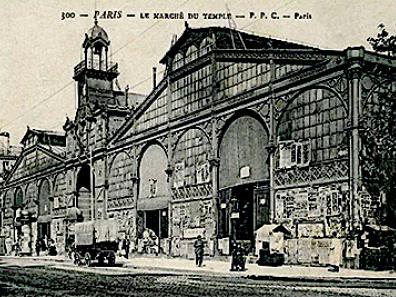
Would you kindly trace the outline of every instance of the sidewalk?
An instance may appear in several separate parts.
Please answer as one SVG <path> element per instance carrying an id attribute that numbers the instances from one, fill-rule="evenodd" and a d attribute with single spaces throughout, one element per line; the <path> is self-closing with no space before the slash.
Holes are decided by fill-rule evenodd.
<path id="1" fill-rule="evenodd" d="M 195 260 L 190 260 L 183 258 L 171 258 L 150 256 L 133 255 L 128 259 L 119 256 L 115 262 L 125 268 L 134 269 L 141 269 L 146 271 L 175 273 L 180 274 L 189 274 L 210 275 L 225 276 L 242 277 L 256 279 L 299 280 L 332 281 L 352 281 L 356 280 L 375 281 L 381 281 L 396 282 L 396 274 L 389 271 L 374 271 L 347 269 L 341 269 L 336 273 L 327 271 L 327 268 L 323 267 L 292 266 L 286 265 L 279 267 L 259 266 L 256 264 L 246 264 L 247 270 L 242 272 L 229 272 L 230 264 L 229 262 L 206 258 L 204 261 L 204 267 L 195 267 Z M 49 256 L 31 257 L 22 257 L 30 260 L 60 262 L 70 262 L 72 261 L 64 256 Z M 1 258 L 17 258 L 21 259 L 21 257 L 6 256 Z"/>
<path id="2" fill-rule="evenodd" d="M 246 277 L 258 279 L 288 279 L 325 280 L 344 279 L 385 280 L 396 281 L 396 274 L 389 271 L 373 271 L 346 269 L 341 268 L 339 273 L 330 272 L 324 267 L 316 267 L 294 266 L 285 265 L 280 267 L 259 266 L 256 264 L 246 264 L 247 270 L 242 272 L 230 272 L 230 262 L 208 259 L 204 260 L 204 267 L 195 267 L 195 261 L 182 258 L 172 258 L 133 256 L 129 259 L 123 259 L 118 262 L 122 262 L 124 267 L 152 269 L 174 271 L 192 273 L 217 275 Z"/>

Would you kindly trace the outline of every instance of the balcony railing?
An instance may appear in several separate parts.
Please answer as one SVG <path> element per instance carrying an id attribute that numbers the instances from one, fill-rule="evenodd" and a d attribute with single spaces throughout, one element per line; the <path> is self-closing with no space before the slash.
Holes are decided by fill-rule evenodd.
<path id="1" fill-rule="evenodd" d="M 118 69 L 118 64 L 110 61 L 107 62 L 107 66 L 105 61 L 101 61 L 101 62 L 97 59 L 88 59 L 87 61 L 83 60 L 78 64 L 77 64 L 74 69 L 76 75 L 77 74 L 84 70 L 86 66 L 86 69 L 92 69 L 102 71 L 112 72 L 116 73 Z"/>

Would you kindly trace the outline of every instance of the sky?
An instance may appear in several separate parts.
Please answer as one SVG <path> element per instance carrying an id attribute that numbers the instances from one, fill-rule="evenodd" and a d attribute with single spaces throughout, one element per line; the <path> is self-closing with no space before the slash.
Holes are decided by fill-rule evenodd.
<path id="1" fill-rule="evenodd" d="M 104 11 L 122 11 L 121 18 L 111 19 L 99 18 L 99 25 L 106 30 L 111 41 L 111 59 L 119 65 L 119 84 L 123 89 L 128 84 L 131 91 L 148 94 L 152 87 L 152 67 L 158 67 L 159 71 L 164 70 L 159 61 L 169 48 L 174 34 L 181 36 L 188 13 L 198 13 L 198 19 L 187 19 L 190 27 L 213 26 L 229 26 L 229 20 L 211 19 L 204 19 L 204 13 L 225 13 L 229 12 L 233 15 L 245 15 L 245 18 L 234 18 L 236 27 L 260 35 L 269 36 L 294 41 L 327 49 L 344 49 L 350 46 L 369 46 L 366 41 L 367 37 L 376 35 L 378 24 L 384 23 L 390 32 L 396 33 L 396 0 L 244 0 L 194 0 L 164 0 L 150 1 L 144 0 L 16 0 L 10 1 L 0 0 L 0 132 L 5 131 L 11 133 L 11 143 L 18 144 L 26 131 L 26 127 L 56 130 L 61 130 L 67 116 L 74 119 L 75 109 L 75 87 L 72 79 L 74 66 L 81 60 L 82 48 L 85 33 L 93 24 L 93 16 L 96 9 L 102 16 Z M 166 13 L 164 12 L 183 13 L 184 19 L 153 19 L 153 13 Z M 271 19 L 272 11 L 281 16 L 288 13 L 292 17 L 288 19 Z M 298 20 L 294 19 L 295 13 L 312 15 L 312 19 Z M 268 15 L 267 19 L 249 17 L 252 11 L 256 17 L 262 12 Z M 150 19 L 140 18 L 140 13 L 149 13 Z M 69 18 L 62 20 L 62 14 L 68 12 Z M 79 14 L 88 14 L 88 17 L 80 17 Z M 134 18 L 125 15 L 136 14 Z"/>

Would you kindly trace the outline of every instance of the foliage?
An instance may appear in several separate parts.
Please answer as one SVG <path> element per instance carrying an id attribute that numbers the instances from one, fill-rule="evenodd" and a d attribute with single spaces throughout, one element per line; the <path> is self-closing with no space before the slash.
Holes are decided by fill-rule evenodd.
<path id="1" fill-rule="evenodd" d="M 396 213 L 396 208 L 394 196 L 396 195 L 396 101 L 396 91 L 395 84 L 390 83 L 377 89 L 375 101 L 364 120 L 364 127 L 361 131 L 362 149 L 361 156 L 364 166 L 362 166 L 362 172 L 364 180 L 367 181 L 367 188 L 371 195 L 379 197 L 381 192 L 387 195 L 388 207 L 388 213 L 392 218 Z"/>
<path id="2" fill-rule="evenodd" d="M 396 54 L 396 35 L 390 35 L 388 31 L 385 29 L 385 25 L 381 23 L 381 24 L 378 25 L 378 31 L 377 37 L 369 37 L 367 40 L 372 47 L 374 51 L 379 52 L 383 52 L 388 53 L 389 56 L 393 55 L 394 57 Z"/>

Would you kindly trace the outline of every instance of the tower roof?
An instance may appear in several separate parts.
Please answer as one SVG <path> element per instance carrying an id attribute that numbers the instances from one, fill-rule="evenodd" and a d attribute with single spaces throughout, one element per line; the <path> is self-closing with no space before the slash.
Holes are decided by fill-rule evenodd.
<path id="1" fill-rule="evenodd" d="M 100 39 L 101 40 L 108 45 L 110 42 L 107 32 L 100 26 L 99 27 L 97 19 L 95 19 L 94 24 L 94 26 L 87 31 L 85 40 L 84 45 L 85 45 L 88 39 L 90 42 L 91 43 L 95 41 Z"/>

